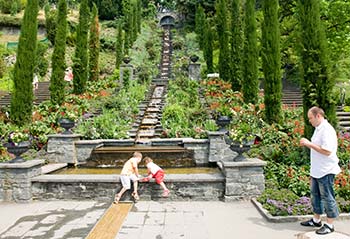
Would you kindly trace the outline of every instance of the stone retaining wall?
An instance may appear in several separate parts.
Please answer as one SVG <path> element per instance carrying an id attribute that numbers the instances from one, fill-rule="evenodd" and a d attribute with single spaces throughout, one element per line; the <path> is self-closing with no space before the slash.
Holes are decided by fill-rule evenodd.
<path id="1" fill-rule="evenodd" d="M 28 202 L 32 200 L 31 179 L 36 176 L 41 174 L 41 167 L 45 160 L 31 160 L 21 163 L 0 163 L 0 201 L 7 202 Z"/>
<path id="2" fill-rule="evenodd" d="M 115 193 L 121 189 L 121 185 L 119 179 L 119 175 L 42 175 L 32 179 L 32 189 L 33 199 L 40 200 L 102 200 L 111 201 L 114 197 Z M 215 174 L 192 174 L 166 175 L 166 180 L 165 182 L 171 193 L 167 200 L 222 200 L 224 196 L 225 186 L 225 179 L 221 173 Z M 162 200 L 162 191 L 159 185 L 152 180 L 146 183 L 140 182 L 138 187 L 141 200 Z M 123 196 L 122 200 L 131 200 L 130 194 L 131 189 Z"/>

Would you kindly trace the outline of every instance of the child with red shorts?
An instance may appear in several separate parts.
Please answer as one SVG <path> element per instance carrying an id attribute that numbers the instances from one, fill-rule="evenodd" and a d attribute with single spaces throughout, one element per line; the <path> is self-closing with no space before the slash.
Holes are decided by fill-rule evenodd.
<path id="1" fill-rule="evenodd" d="M 150 157 L 146 157 L 144 158 L 148 173 L 148 176 L 143 179 L 142 181 L 144 182 L 148 182 L 151 178 L 155 178 L 156 183 L 160 185 L 163 189 L 164 190 L 162 196 L 164 197 L 168 197 L 170 192 L 166 186 L 164 182 L 164 172 L 162 168 L 161 168 L 156 164 L 153 161 Z"/>

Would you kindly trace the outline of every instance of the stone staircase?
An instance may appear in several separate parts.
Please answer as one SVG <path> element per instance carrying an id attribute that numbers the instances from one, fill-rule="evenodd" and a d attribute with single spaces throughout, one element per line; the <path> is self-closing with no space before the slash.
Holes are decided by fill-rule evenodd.
<path id="1" fill-rule="evenodd" d="M 297 88 L 292 89 L 288 88 L 290 89 L 285 89 L 283 90 L 282 103 L 289 106 L 294 107 L 301 107 L 302 105 L 302 96 L 300 90 Z M 350 112 L 343 112 L 342 107 L 338 107 L 336 114 L 339 122 L 339 126 L 347 131 L 350 131 Z"/>
<path id="2" fill-rule="evenodd" d="M 339 126 L 343 128 L 347 131 L 350 131 L 350 112 L 346 112 L 339 110 L 337 112 L 337 117 L 339 121 Z"/>
<path id="3" fill-rule="evenodd" d="M 132 128 L 129 132 L 129 136 L 134 139 L 136 143 L 147 144 L 151 138 L 160 138 L 162 131 L 161 123 L 160 122 L 168 83 L 171 73 L 171 57 L 172 49 L 171 34 L 170 27 L 163 27 L 163 43 L 161 56 L 160 69 L 160 75 L 152 80 L 150 89 L 150 93 L 146 98 L 146 100 L 139 105 L 140 113 L 135 122 Z"/>
<path id="4" fill-rule="evenodd" d="M 39 82 L 38 85 L 38 89 L 34 91 L 34 99 L 33 103 L 36 105 L 40 104 L 41 103 L 46 100 L 49 100 L 50 98 L 50 93 L 49 88 L 50 82 L 48 81 L 44 81 L 46 82 Z M 1 96 L 0 94 L 0 108 L 3 108 L 10 107 L 11 101 L 11 94 L 9 93 L 5 93 Z"/>

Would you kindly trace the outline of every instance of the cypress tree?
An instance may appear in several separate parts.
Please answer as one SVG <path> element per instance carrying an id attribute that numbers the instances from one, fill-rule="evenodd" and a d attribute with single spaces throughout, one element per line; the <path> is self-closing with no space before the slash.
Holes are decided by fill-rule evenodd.
<path id="1" fill-rule="evenodd" d="M 131 7 L 130 0 L 124 0 L 122 1 L 123 11 L 123 16 L 124 24 L 123 22 L 124 32 L 124 54 L 127 55 L 128 55 L 129 49 L 131 48 L 132 44 L 132 36 L 131 32 L 132 24 Z"/>
<path id="2" fill-rule="evenodd" d="M 282 118 L 281 104 L 282 92 L 282 85 L 280 69 L 281 62 L 280 57 L 280 37 L 278 17 L 278 9 L 279 7 L 278 0 L 270 0 L 268 1 L 263 1 L 263 11 L 264 19 L 262 27 L 262 63 L 265 80 L 264 85 L 264 92 L 265 114 L 267 122 L 272 123 L 280 123 Z"/>
<path id="3" fill-rule="evenodd" d="M 219 54 L 218 71 L 219 69 L 220 78 L 225 81 L 229 81 L 230 77 L 230 61 L 229 42 L 228 33 L 227 12 L 227 5 L 226 0 L 218 0 L 217 4 L 216 5 L 216 18 L 218 37 L 220 53 Z"/>
<path id="4" fill-rule="evenodd" d="M 231 72 L 232 70 L 231 78 L 231 82 L 232 90 L 237 91 L 241 91 L 242 71 L 242 49 L 243 45 L 242 30 L 242 21 L 240 12 L 241 10 L 241 0 L 232 0 L 231 3 L 231 59 Z"/>
<path id="5" fill-rule="evenodd" d="M 85 92 L 86 84 L 88 76 L 88 48 L 87 50 L 88 44 L 88 39 L 89 21 L 90 21 L 88 4 L 87 0 L 82 0 L 80 4 L 79 17 L 79 23 L 77 27 L 77 37 L 75 53 L 74 59 L 73 72 L 74 77 L 73 80 L 73 84 L 74 88 L 73 91 L 76 95 Z"/>
<path id="6" fill-rule="evenodd" d="M 118 21 L 117 33 L 116 36 L 117 36 L 116 43 L 116 67 L 118 70 L 121 64 L 123 59 L 123 36 L 122 21 Z"/>
<path id="7" fill-rule="evenodd" d="M 213 64 L 213 36 L 210 21 L 209 19 L 206 19 L 204 23 L 204 30 L 203 49 L 203 54 L 206 62 L 207 68 L 207 73 L 213 73 L 214 69 Z"/>
<path id="8" fill-rule="evenodd" d="M 138 33 L 138 28 L 137 23 L 138 25 L 137 18 L 137 12 L 138 14 L 136 2 L 132 2 L 132 3 L 131 7 L 132 6 L 131 23 L 132 28 L 131 33 L 132 42 L 131 47 L 135 41 L 136 41 Z"/>
<path id="9" fill-rule="evenodd" d="M 203 49 L 204 47 L 204 30 L 206 26 L 206 18 L 204 10 L 202 6 L 200 5 L 199 5 L 196 10 L 195 21 L 195 31 L 197 35 L 197 38 L 199 43 L 200 49 Z"/>
<path id="10" fill-rule="evenodd" d="M 242 89 L 244 102 L 251 103 L 255 104 L 257 102 L 258 90 L 259 90 L 258 85 L 258 69 L 257 64 L 258 59 L 257 38 L 256 26 L 255 9 L 254 10 L 255 4 L 255 0 L 247 0 L 245 4 L 245 36 L 244 43 L 243 66 L 243 78 Z"/>
<path id="11" fill-rule="evenodd" d="M 137 0 L 137 26 L 136 24 L 137 28 L 137 32 L 140 33 L 141 33 L 141 29 L 142 17 L 142 4 L 141 0 Z"/>
<path id="12" fill-rule="evenodd" d="M 16 124 L 21 126 L 31 121 L 33 102 L 33 87 L 32 83 L 33 79 L 35 63 L 33 60 L 33 55 L 36 51 L 37 43 L 37 18 L 39 7 L 38 0 L 28 0 L 25 10 L 22 23 L 21 28 L 17 52 L 17 59 L 14 68 L 14 87 L 11 99 L 10 119 Z"/>
<path id="13" fill-rule="evenodd" d="M 300 12 L 301 37 L 302 47 L 301 57 L 303 72 L 303 78 L 301 82 L 303 97 L 303 104 L 305 127 L 304 135 L 310 139 L 313 129 L 308 120 L 307 115 L 308 110 L 313 106 L 318 106 L 324 109 L 326 115 L 329 121 L 333 126 L 337 126 L 336 113 L 336 107 L 332 92 L 335 82 L 328 75 L 328 61 L 326 51 L 326 42 L 324 29 L 322 27 L 320 17 L 320 4 L 318 0 L 299 0 Z"/>
<path id="14" fill-rule="evenodd" d="M 59 0 L 58 4 L 57 27 L 57 33 L 55 37 L 55 45 L 52 57 L 52 74 L 50 82 L 50 99 L 52 104 L 56 104 L 61 105 L 64 101 L 65 93 L 64 89 L 65 85 L 64 78 L 66 65 L 65 62 L 66 36 L 67 36 L 67 5 L 66 0 Z"/>
<path id="15" fill-rule="evenodd" d="M 99 55 L 100 47 L 99 36 L 100 32 L 99 26 L 98 11 L 96 6 L 94 3 L 92 11 L 92 19 L 90 27 L 90 31 L 89 50 L 89 80 L 91 81 L 95 81 L 99 79 Z"/>

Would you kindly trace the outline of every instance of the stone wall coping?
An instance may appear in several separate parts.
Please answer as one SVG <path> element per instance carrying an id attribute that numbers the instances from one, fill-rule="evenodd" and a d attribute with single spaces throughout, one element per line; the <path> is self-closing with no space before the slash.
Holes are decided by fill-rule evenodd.
<path id="1" fill-rule="evenodd" d="M 210 141 L 207 139 L 199 139 L 187 138 L 182 141 L 186 144 L 206 144 Z"/>
<path id="2" fill-rule="evenodd" d="M 226 134 L 226 132 L 224 131 L 209 131 L 207 132 L 208 136 L 222 136 Z"/>
<path id="3" fill-rule="evenodd" d="M 66 163 L 52 163 L 44 165 L 40 168 L 42 169 L 42 174 L 46 174 L 52 172 L 53 172 L 62 168 L 67 167 L 68 164 Z"/>
<path id="4" fill-rule="evenodd" d="M 76 142 L 75 141 L 75 145 L 94 145 L 103 144 L 103 140 L 99 139 L 95 140 L 80 140 Z"/>
<path id="5" fill-rule="evenodd" d="M 266 165 L 267 163 L 264 161 L 257 158 L 247 158 L 247 160 L 243 161 L 237 161 L 239 162 L 231 161 L 224 161 L 220 160 L 221 165 L 222 164 L 224 168 L 232 168 L 247 167 L 251 167 L 255 166 L 258 167 L 262 167 Z"/>
<path id="6" fill-rule="evenodd" d="M 23 169 L 30 168 L 35 166 L 44 164 L 45 161 L 40 159 L 35 159 L 37 160 L 28 160 L 24 162 L 18 163 L 0 163 L 0 169 Z"/>
<path id="7" fill-rule="evenodd" d="M 80 134 L 50 134 L 49 133 L 48 138 L 79 138 L 83 136 Z"/>
<path id="8" fill-rule="evenodd" d="M 66 175 L 53 174 L 49 175 L 42 175 L 32 178 L 31 181 L 34 182 L 68 183 L 85 182 L 108 182 L 115 183 L 119 182 L 119 176 L 121 175 L 115 174 L 107 174 L 101 175 L 95 174 L 73 175 Z M 214 174 L 167 174 L 165 178 L 165 182 L 181 183 L 182 182 L 225 182 L 225 177 L 220 173 L 216 173 Z M 151 182 L 154 182 L 154 179 L 151 179 Z"/>

